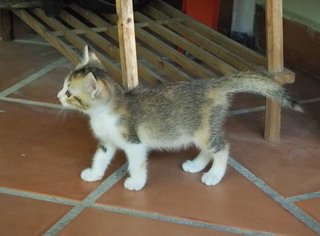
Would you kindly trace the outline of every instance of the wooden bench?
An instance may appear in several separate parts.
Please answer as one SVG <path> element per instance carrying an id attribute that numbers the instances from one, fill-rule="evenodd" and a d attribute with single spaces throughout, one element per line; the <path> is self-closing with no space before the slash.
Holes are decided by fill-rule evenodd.
<path id="1" fill-rule="evenodd" d="M 80 52 L 87 43 L 91 44 L 96 50 L 99 57 L 112 77 L 121 81 L 130 88 L 142 83 L 148 86 L 154 86 L 161 83 L 172 83 L 176 81 L 203 78 L 208 78 L 220 75 L 225 75 L 248 70 L 267 75 L 283 84 L 294 83 L 294 73 L 283 67 L 282 6 L 282 0 L 266 0 L 267 44 L 267 56 L 261 55 L 249 49 L 212 29 L 207 27 L 160 0 L 154 0 L 148 7 L 134 13 L 134 22 L 132 14 L 132 5 L 130 0 L 117 0 L 117 15 L 98 15 L 73 4 L 70 9 L 64 10 L 59 14 L 59 19 L 47 17 L 42 9 L 38 8 L 31 10 L 21 9 L 12 11 L 73 63 L 77 64 L 80 60 Z M 266 105 L 266 115 L 265 136 L 267 140 L 276 141 L 280 139 L 280 121 L 281 107 L 273 101 L 267 100 Z"/>

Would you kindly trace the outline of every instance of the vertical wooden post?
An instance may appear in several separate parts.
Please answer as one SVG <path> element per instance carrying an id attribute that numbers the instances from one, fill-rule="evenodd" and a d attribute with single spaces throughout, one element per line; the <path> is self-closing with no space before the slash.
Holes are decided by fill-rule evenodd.
<path id="1" fill-rule="evenodd" d="M 138 78 L 137 61 L 136 50 L 135 33 L 134 26 L 133 9 L 133 5 L 132 0 L 116 0 L 116 6 L 118 18 L 118 30 L 119 40 L 120 54 L 122 73 L 123 83 L 128 89 L 132 89 L 138 85 Z"/>
<path id="2" fill-rule="evenodd" d="M 283 71 L 284 67 L 283 58 L 283 30 L 282 7 L 282 0 L 266 0 L 266 20 L 267 40 L 267 48 L 268 72 L 279 72 Z M 281 119 L 281 106 L 276 102 L 271 100 L 267 100 L 266 105 L 265 135 L 265 139 L 269 141 L 279 141 L 280 137 Z"/>
<path id="3" fill-rule="evenodd" d="M 2 41 L 11 41 L 13 38 L 13 23 L 12 14 L 10 10 L 0 10 L 0 27 L 1 33 L 0 31 L 0 36 L 2 39 Z"/>

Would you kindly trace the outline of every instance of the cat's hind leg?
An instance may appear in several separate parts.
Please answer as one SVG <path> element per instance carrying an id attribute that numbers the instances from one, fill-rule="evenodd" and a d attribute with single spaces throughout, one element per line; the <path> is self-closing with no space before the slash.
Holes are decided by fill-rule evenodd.
<path id="1" fill-rule="evenodd" d="M 182 169 L 186 172 L 195 173 L 202 171 L 208 164 L 212 159 L 210 152 L 203 150 L 201 150 L 197 157 L 196 156 L 193 160 L 189 160 L 185 161 L 182 165 Z"/>
<path id="2" fill-rule="evenodd" d="M 219 144 L 218 146 L 214 146 L 210 151 L 214 160 L 214 161 L 209 171 L 203 174 L 201 180 L 205 185 L 215 185 L 219 183 L 223 177 L 225 173 L 227 166 L 228 159 L 229 155 L 229 145 L 223 143 L 223 145 Z"/>
<path id="3" fill-rule="evenodd" d="M 128 168 L 129 174 L 130 176 L 125 180 L 124 187 L 129 190 L 133 190 L 137 191 L 142 189 L 145 185 L 147 180 L 147 149 L 142 145 L 133 145 L 128 148 L 125 152 L 128 160 Z"/>
<path id="4" fill-rule="evenodd" d="M 81 178 L 85 181 L 90 182 L 97 181 L 103 178 L 105 171 L 113 157 L 116 151 L 115 147 L 111 145 L 105 145 L 107 146 L 100 145 L 94 155 L 91 167 L 89 168 L 84 169 L 81 173 Z"/>

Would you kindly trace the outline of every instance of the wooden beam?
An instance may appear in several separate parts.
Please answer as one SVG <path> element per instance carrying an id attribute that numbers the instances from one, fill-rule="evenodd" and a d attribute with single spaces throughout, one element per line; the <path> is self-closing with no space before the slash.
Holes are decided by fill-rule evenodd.
<path id="1" fill-rule="evenodd" d="M 14 13 L 16 15 L 23 21 L 40 35 L 44 38 L 61 53 L 67 57 L 72 63 L 77 64 L 81 61 L 80 57 L 70 46 L 65 43 L 60 39 L 49 31 L 48 31 L 46 27 L 39 22 L 27 12 L 26 11 L 21 9 L 22 10 L 15 10 Z"/>
<path id="2" fill-rule="evenodd" d="M 123 85 L 127 87 L 128 89 L 132 89 L 138 85 L 138 78 L 137 61 L 136 50 L 135 33 L 134 26 L 133 7 L 132 0 L 116 0 L 116 7 L 118 18 L 118 28 L 119 42 L 121 65 L 123 81 Z"/>
<path id="3" fill-rule="evenodd" d="M 153 66 L 157 68 L 163 72 L 169 77 L 176 80 L 185 80 L 183 79 L 191 80 L 191 77 L 182 71 L 176 66 L 172 64 L 165 59 L 161 57 L 157 54 L 138 43 L 137 42 L 137 47 L 138 57 L 142 57 L 152 64 Z M 88 21 L 94 25 L 98 27 L 106 26 L 108 29 L 112 29 L 115 27 L 113 25 L 99 16 L 89 11 L 82 8 L 75 4 L 72 4 L 71 7 L 73 10 L 79 13 Z M 117 31 L 111 30 L 106 31 L 108 32 L 103 32 L 118 42 L 118 35 Z M 139 27 L 136 27 L 136 35 L 139 39 Z M 145 23 L 135 23 L 135 26 L 145 24 L 150 25 Z M 117 20 L 112 19 L 110 20 L 114 23 Z M 162 22 L 172 22 L 166 20 Z M 141 76 L 140 68 L 139 73 Z"/>
<path id="4" fill-rule="evenodd" d="M 253 65 L 248 63 L 244 60 L 231 52 L 231 51 L 224 48 L 195 31 L 181 23 L 174 24 L 168 24 L 167 27 L 183 37 L 211 53 L 217 57 L 223 60 L 218 62 L 222 64 L 228 63 L 234 67 L 240 70 L 253 70 L 255 69 Z M 162 12 L 162 11 L 151 6 L 148 6 L 142 10 L 145 14 L 154 18 L 159 19 L 165 19 L 169 20 L 171 18 Z"/>
<path id="5" fill-rule="evenodd" d="M 222 61 L 215 56 L 209 53 L 205 50 L 191 42 L 167 28 L 161 25 L 155 23 L 148 17 L 139 12 L 135 12 L 135 16 L 138 21 L 144 21 L 150 24 L 150 29 L 159 35 L 177 46 L 182 48 L 197 58 L 205 63 L 215 71 L 221 74 L 232 74 L 238 71 L 233 67 L 223 61 Z"/>
<path id="6" fill-rule="evenodd" d="M 139 39 L 157 51 L 159 55 L 163 55 L 167 57 L 171 60 L 178 64 L 187 71 L 193 75 L 197 78 L 209 78 L 214 76 L 215 74 L 211 71 L 204 67 L 199 65 L 198 63 L 179 52 L 176 48 L 172 48 L 172 46 L 166 43 L 157 37 L 145 30 L 140 28 L 136 28 L 136 34 Z M 109 19 L 107 20 L 113 21 L 115 20 L 113 16 L 114 15 L 107 15 L 105 16 Z"/>
<path id="7" fill-rule="evenodd" d="M 267 67 L 269 72 L 274 73 L 282 72 L 284 70 L 283 55 L 283 37 L 282 0 L 266 0 L 266 13 L 267 47 Z M 267 100 L 266 105 L 265 130 L 265 139 L 269 141 L 279 141 L 280 137 L 281 117 L 281 106 L 276 102 L 272 100 Z"/>
<path id="8" fill-rule="evenodd" d="M 266 62 L 265 57 L 240 44 L 229 38 L 199 22 L 181 12 L 163 1 L 159 0 L 154 0 L 149 4 L 157 9 L 161 9 L 164 13 L 172 17 L 177 17 L 183 19 L 186 26 L 202 35 L 211 40 L 217 44 L 234 52 L 242 58 L 246 60 L 251 63 L 263 66 L 266 66 Z M 268 1 L 272 0 L 265 0 Z"/>
<path id="9" fill-rule="evenodd" d="M 59 21 L 52 17 L 47 17 L 44 12 L 43 10 L 38 8 L 38 9 L 33 10 L 33 13 L 51 27 L 56 30 L 61 30 L 65 31 L 65 38 L 75 46 L 81 51 L 83 50 L 88 43 L 77 35 L 75 34 Z M 118 79 L 119 80 L 121 79 L 120 75 L 120 71 L 119 67 L 113 64 L 110 59 L 106 57 L 102 54 L 100 52 L 96 51 L 95 53 L 101 61 L 103 65 L 107 68 L 108 73 L 114 78 Z"/>
<path id="10" fill-rule="evenodd" d="M 9 41 L 13 40 L 13 20 L 11 11 L 7 10 L 0 10 L 0 36 L 2 39 L 2 41 Z"/>
<path id="11" fill-rule="evenodd" d="M 62 19 L 75 28 L 80 28 L 85 31 L 85 37 L 86 37 L 93 42 L 103 50 L 118 60 L 120 60 L 120 55 L 118 46 L 113 45 L 106 39 L 99 34 L 93 31 L 87 26 L 78 19 L 64 11 L 61 11 L 60 16 Z M 93 24 L 99 27 L 104 26 L 109 29 L 116 29 L 109 23 L 98 16 L 76 5 L 72 5 L 72 8 L 83 16 L 87 20 Z M 140 76 L 144 78 L 148 85 L 152 85 L 159 84 L 159 81 L 164 82 L 164 79 L 159 75 L 153 71 L 147 66 L 139 62 L 138 67 L 138 72 Z M 113 39 L 118 42 L 119 41 L 118 36 L 117 30 L 109 30 L 106 34 Z M 139 49 L 139 46 L 136 47 Z"/>

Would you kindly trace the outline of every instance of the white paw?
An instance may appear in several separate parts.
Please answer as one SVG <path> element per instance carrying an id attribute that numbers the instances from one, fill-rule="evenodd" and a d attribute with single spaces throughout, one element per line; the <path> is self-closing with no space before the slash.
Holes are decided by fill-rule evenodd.
<path id="1" fill-rule="evenodd" d="M 124 187 L 129 190 L 133 190 L 137 191 L 142 189 L 145 185 L 146 181 L 144 179 L 140 179 L 129 177 L 125 180 L 124 185 Z"/>
<path id="2" fill-rule="evenodd" d="M 81 178 L 85 181 L 90 182 L 97 181 L 102 179 L 103 175 L 97 175 L 97 173 L 93 172 L 91 168 L 86 168 L 88 169 L 84 169 L 81 173 Z"/>
<path id="3" fill-rule="evenodd" d="M 215 175 L 217 174 L 206 172 L 208 173 L 203 174 L 201 179 L 202 183 L 204 183 L 206 185 L 210 186 L 218 184 L 221 180 L 223 176 L 224 175 Z"/>
<path id="4" fill-rule="evenodd" d="M 186 161 L 182 164 L 182 168 L 185 172 L 196 173 L 204 169 L 206 167 L 202 165 L 193 161 L 189 160 L 187 161 Z"/>

